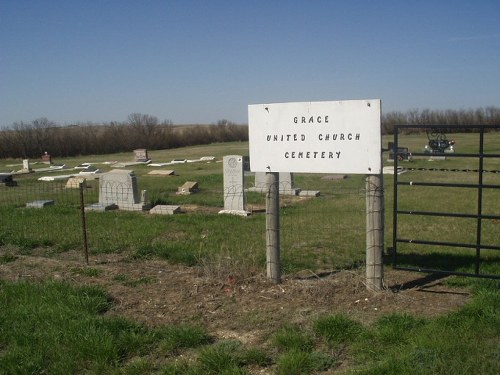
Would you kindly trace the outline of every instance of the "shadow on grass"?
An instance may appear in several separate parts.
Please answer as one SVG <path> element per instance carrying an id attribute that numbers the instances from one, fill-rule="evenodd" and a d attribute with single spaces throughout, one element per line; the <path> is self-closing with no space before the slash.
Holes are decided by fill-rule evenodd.
<path id="1" fill-rule="evenodd" d="M 396 253 L 390 252 L 384 259 L 385 264 L 394 266 L 396 268 L 429 273 L 428 275 L 411 283 L 412 285 L 405 286 L 403 285 L 396 286 L 397 289 L 404 288 L 421 287 L 427 284 L 452 275 L 492 278 L 500 278 L 500 255 L 492 257 L 487 257 L 481 256 L 478 258 L 472 254 L 462 254 L 440 253 L 435 252 L 422 254 L 414 253 Z"/>
<path id="2" fill-rule="evenodd" d="M 433 285 L 437 282 L 450 276 L 448 275 L 435 273 L 431 273 L 414 280 L 407 282 L 396 284 L 389 287 L 393 292 L 395 292 L 417 288 L 427 288 Z"/>

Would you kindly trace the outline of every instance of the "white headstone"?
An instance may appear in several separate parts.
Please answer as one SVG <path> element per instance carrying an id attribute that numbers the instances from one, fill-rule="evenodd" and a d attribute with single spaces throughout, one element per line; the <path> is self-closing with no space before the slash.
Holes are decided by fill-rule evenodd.
<path id="1" fill-rule="evenodd" d="M 23 166 L 22 170 L 25 171 L 31 171 L 30 162 L 29 164 L 29 159 L 24 159 L 23 162 Z"/>
<path id="2" fill-rule="evenodd" d="M 245 205 L 244 182 L 244 167 L 243 156 L 239 155 L 229 155 L 223 157 L 224 198 L 224 209 L 218 213 L 225 213 L 246 216 L 250 214 L 246 209 Z"/>

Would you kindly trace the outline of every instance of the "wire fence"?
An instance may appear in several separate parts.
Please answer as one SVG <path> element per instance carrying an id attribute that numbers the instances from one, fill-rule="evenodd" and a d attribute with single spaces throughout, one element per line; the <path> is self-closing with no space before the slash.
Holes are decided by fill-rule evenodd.
<path id="1" fill-rule="evenodd" d="M 4 248 L 14 246 L 27 253 L 39 248 L 47 249 L 51 252 L 61 252 L 70 250 L 87 251 L 91 254 L 130 251 L 136 254 L 160 253 L 168 258 L 174 256 L 184 256 L 194 249 L 203 254 L 222 252 L 226 255 L 245 251 L 263 254 L 265 247 L 265 193 L 255 190 L 256 185 L 252 178 L 246 176 L 245 185 L 230 192 L 232 203 L 250 213 L 250 218 L 242 220 L 228 215 L 218 215 L 223 208 L 224 191 L 222 186 L 199 191 L 196 187 L 185 195 L 179 203 L 157 200 L 158 196 L 174 196 L 177 192 L 148 189 L 147 193 L 139 188 L 140 182 L 120 181 L 113 184 L 102 180 L 101 174 L 99 178 L 59 179 L 48 181 L 29 180 L 20 176 L 15 186 L 0 186 L 0 210 L 1 214 L 0 243 Z M 363 178 L 350 178 L 350 186 L 341 186 L 347 176 L 332 176 L 302 175 L 292 183 L 285 181 L 280 185 L 280 224 L 285 272 L 315 264 L 315 270 L 339 266 L 346 267 L 359 263 L 363 259 L 365 239 L 365 187 Z M 217 195 L 221 198 L 206 206 L 190 203 L 192 198 L 197 202 L 203 201 L 204 193 L 208 196 Z"/>

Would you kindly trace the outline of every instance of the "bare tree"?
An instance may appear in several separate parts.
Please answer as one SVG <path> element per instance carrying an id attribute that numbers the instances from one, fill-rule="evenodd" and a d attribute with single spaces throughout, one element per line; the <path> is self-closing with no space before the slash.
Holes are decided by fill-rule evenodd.
<path id="1" fill-rule="evenodd" d="M 133 113 L 128 116 L 128 123 L 133 131 L 133 132 L 136 137 L 137 142 L 135 147 L 145 147 L 150 148 L 154 143 L 155 137 L 160 135 L 159 122 L 157 117 L 145 114 Z"/>

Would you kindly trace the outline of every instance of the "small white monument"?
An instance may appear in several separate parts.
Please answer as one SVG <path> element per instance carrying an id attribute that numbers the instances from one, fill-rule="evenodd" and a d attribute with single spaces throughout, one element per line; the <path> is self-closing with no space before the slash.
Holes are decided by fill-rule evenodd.
<path id="1" fill-rule="evenodd" d="M 29 162 L 29 159 L 24 159 L 23 162 L 23 166 L 21 171 L 24 172 L 32 172 L 32 169 Z"/>

